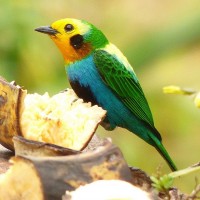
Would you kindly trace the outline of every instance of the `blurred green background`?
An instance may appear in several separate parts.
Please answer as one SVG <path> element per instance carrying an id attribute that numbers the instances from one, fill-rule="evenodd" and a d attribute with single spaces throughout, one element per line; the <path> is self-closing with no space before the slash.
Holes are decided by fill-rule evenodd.
<path id="1" fill-rule="evenodd" d="M 200 90 L 200 81 L 199 77 L 200 73 L 200 0 L 179 0 L 175 1 L 171 0 L 166 1 L 154 0 L 114 0 L 110 1 L 104 0 L 99 1 L 95 0 L 59 0 L 55 1 L 39 0 L 20 0 L 16 1 L 8 0 L 0 0 L 0 75 L 10 81 L 15 80 L 20 85 L 27 89 L 30 94 L 36 92 L 42 94 L 47 91 L 51 94 L 55 94 L 68 86 L 63 64 L 64 64 L 61 54 L 47 36 L 34 32 L 34 28 L 43 25 L 47 25 L 58 19 L 66 17 L 84 19 L 94 24 L 102 30 L 112 43 L 116 44 L 127 57 L 130 62 L 134 67 L 148 100 L 153 113 L 156 126 L 162 135 L 164 144 L 167 149 L 179 168 L 184 168 L 200 161 L 200 111 L 195 107 L 191 98 L 180 96 L 166 95 L 162 93 L 162 87 L 167 85 L 174 84 L 184 87 L 188 87 Z M 134 135 L 125 130 L 118 128 L 112 132 L 107 132 L 100 127 L 98 131 L 101 135 L 112 137 L 114 142 L 121 147 L 123 153 L 129 165 L 136 166 L 151 174 L 155 173 L 158 166 L 161 165 L 163 173 L 168 173 L 169 169 L 165 162 L 157 152 L 150 146 Z M 175 186 L 180 187 L 183 192 L 190 192 L 195 185 L 194 177 L 197 176 L 200 180 L 200 172 L 179 179 L 175 181 Z"/>

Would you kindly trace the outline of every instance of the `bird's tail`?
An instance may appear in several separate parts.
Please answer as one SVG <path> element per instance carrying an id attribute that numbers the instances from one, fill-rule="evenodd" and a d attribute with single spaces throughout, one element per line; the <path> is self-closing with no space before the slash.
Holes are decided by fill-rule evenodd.
<path id="1" fill-rule="evenodd" d="M 137 135 L 142 139 L 151 145 L 156 148 L 156 149 L 164 159 L 167 163 L 171 169 L 173 171 L 177 171 L 177 167 L 176 166 L 169 155 L 167 151 L 163 145 L 162 143 L 162 139 L 160 134 L 156 128 L 147 123 L 143 122 L 145 124 L 138 124 L 138 126 L 135 125 L 135 123 L 129 123 L 127 126 L 129 130 L 130 130 Z M 141 122 L 142 121 L 138 122 L 141 123 Z"/>
<path id="2" fill-rule="evenodd" d="M 154 145 L 153 145 L 160 154 L 165 160 L 171 169 L 173 171 L 177 171 L 177 167 L 176 166 L 169 155 L 167 151 L 160 140 L 158 140 L 154 135 L 152 138 L 153 142 L 154 140 Z"/>

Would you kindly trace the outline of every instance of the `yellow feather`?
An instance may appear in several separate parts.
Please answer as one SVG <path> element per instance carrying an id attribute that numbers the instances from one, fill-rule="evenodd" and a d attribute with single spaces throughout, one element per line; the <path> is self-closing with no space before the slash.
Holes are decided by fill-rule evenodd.
<path id="1" fill-rule="evenodd" d="M 102 49 L 105 50 L 112 55 L 115 55 L 118 59 L 126 68 L 128 70 L 133 72 L 134 73 L 135 73 L 133 69 L 127 59 L 123 54 L 114 44 L 110 43 L 108 44 Z"/>
<path id="2" fill-rule="evenodd" d="M 70 44 L 70 38 L 78 34 L 83 35 L 88 32 L 90 27 L 86 24 L 79 20 L 69 18 L 65 18 L 57 21 L 52 24 L 51 27 L 59 32 L 58 34 L 54 35 L 50 35 L 51 39 L 53 40 L 60 50 L 63 55 L 64 59 L 66 63 L 70 63 L 81 59 L 82 57 L 83 56 L 88 53 L 90 49 L 89 46 L 85 46 L 84 51 L 80 52 L 76 51 Z M 70 24 L 74 26 L 74 28 L 72 31 L 68 32 L 66 32 L 64 28 L 66 24 Z"/>

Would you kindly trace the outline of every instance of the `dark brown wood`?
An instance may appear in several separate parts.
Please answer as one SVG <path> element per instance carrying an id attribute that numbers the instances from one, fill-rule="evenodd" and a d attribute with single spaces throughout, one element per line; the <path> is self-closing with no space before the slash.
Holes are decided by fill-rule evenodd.
<path id="1" fill-rule="evenodd" d="M 14 136 L 13 138 L 15 153 L 15 155 L 28 156 L 35 156 L 39 157 L 50 156 L 62 156 L 73 155 L 81 153 L 81 151 L 71 150 L 73 149 L 66 148 L 52 144 L 41 142 L 25 139 L 24 137 L 18 136 Z"/>
<path id="2" fill-rule="evenodd" d="M 140 169 L 134 167 L 130 167 L 130 170 L 133 178 L 132 180 L 132 184 L 143 189 L 143 190 L 148 191 L 152 189 L 152 182 L 150 178 L 145 172 Z"/>
<path id="3" fill-rule="evenodd" d="M 14 153 L 8 150 L 2 146 L 0 144 L 0 174 L 5 173 L 9 167 L 10 165 L 10 163 L 8 161 L 10 158 L 11 157 L 15 154 Z"/>
<path id="4" fill-rule="evenodd" d="M 94 181 L 103 179 L 106 180 L 114 179 L 119 180 L 124 180 L 130 182 L 132 181 L 132 177 L 129 169 L 124 159 L 120 150 L 114 145 L 107 141 L 103 146 L 97 148 L 96 150 L 76 155 L 56 157 L 42 157 L 44 158 L 36 157 L 24 157 L 32 162 L 39 175 L 41 179 L 42 185 L 44 189 L 44 193 L 45 199 L 52 200 L 60 199 L 65 192 L 67 190 L 71 191 L 80 186 Z"/>

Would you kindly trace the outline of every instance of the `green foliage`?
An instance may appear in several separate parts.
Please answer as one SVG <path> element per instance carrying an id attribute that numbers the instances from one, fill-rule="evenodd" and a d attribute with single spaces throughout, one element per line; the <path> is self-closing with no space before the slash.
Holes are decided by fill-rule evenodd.
<path id="1" fill-rule="evenodd" d="M 150 177 L 152 181 L 152 186 L 157 190 L 160 192 L 164 192 L 164 193 L 168 194 L 169 190 L 173 185 L 174 181 L 174 179 L 179 178 L 182 176 L 184 176 L 192 173 L 196 171 L 200 171 L 200 169 L 199 162 L 198 164 L 191 167 L 189 167 L 185 169 L 177 171 L 157 177 L 153 176 Z"/>
<path id="2" fill-rule="evenodd" d="M 152 182 L 152 186 L 156 189 L 161 192 L 165 192 L 171 188 L 173 184 L 174 179 L 169 175 L 165 175 L 159 178 L 157 178 L 153 176 L 150 177 L 153 183 Z"/>

